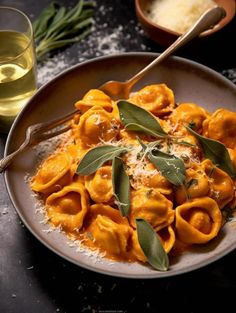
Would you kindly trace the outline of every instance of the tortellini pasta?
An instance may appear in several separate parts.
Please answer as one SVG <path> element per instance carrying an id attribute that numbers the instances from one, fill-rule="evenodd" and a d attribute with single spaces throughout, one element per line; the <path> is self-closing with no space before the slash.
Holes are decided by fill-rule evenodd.
<path id="1" fill-rule="evenodd" d="M 236 139 L 235 135 L 236 131 L 236 113 L 225 109 L 219 109 L 213 113 L 210 117 L 203 122 L 203 135 L 210 138 L 217 140 L 223 143 L 227 148 L 236 149 Z"/>
<path id="2" fill-rule="evenodd" d="M 108 141 L 116 138 L 118 132 L 119 126 L 118 121 L 114 118 L 112 114 L 107 112 L 105 109 L 100 106 L 93 106 L 82 115 L 76 129 L 74 129 L 74 134 L 76 141 L 80 143 L 82 147 L 87 148 L 97 145 L 101 141 Z"/>
<path id="3" fill-rule="evenodd" d="M 64 152 L 60 152 L 51 156 L 42 164 L 37 173 L 34 177 L 31 184 L 31 188 L 35 191 L 47 194 L 54 192 L 61 189 L 64 186 L 68 184 L 72 181 L 73 173 L 74 175 L 73 159 L 71 155 Z"/>
<path id="4" fill-rule="evenodd" d="M 163 247 L 167 254 L 168 253 L 169 253 L 173 247 L 175 243 L 175 233 L 174 229 L 172 225 L 169 225 L 163 228 L 159 231 L 157 233 L 159 237 L 161 242 L 163 245 Z"/>
<path id="5" fill-rule="evenodd" d="M 212 199 L 208 197 L 203 197 L 201 198 L 196 198 L 189 202 L 185 203 L 181 205 L 176 208 L 176 228 L 178 236 L 183 243 L 194 244 L 200 244 L 205 243 L 214 238 L 218 233 L 221 227 L 222 220 L 222 216 L 219 208 L 216 202 Z"/>
<path id="6" fill-rule="evenodd" d="M 149 188 L 153 188 L 153 189 L 158 191 L 162 194 L 164 195 L 168 195 L 172 193 L 172 187 L 170 182 L 164 177 L 160 174 L 152 163 L 148 163 L 145 168 L 145 173 L 141 175 L 140 176 L 140 183 L 141 185 Z"/>
<path id="7" fill-rule="evenodd" d="M 188 168 L 186 172 L 186 181 L 185 185 L 180 186 L 176 188 L 175 195 L 176 203 L 179 204 L 185 203 L 187 200 L 187 198 L 191 199 L 193 198 L 197 198 L 207 196 L 210 190 L 210 186 L 209 179 L 205 172 L 204 173 L 204 168 L 198 165 L 195 165 L 195 166 Z"/>
<path id="8" fill-rule="evenodd" d="M 82 183 L 78 182 L 73 182 L 73 183 L 65 187 L 60 191 L 53 193 L 47 198 L 46 203 L 47 215 L 51 222 L 56 226 L 60 226 L 64 230 L 71 233 L 79 231 L 83 224 L 83 221 L 89 207 L 89 200 L 88 195 Z"/>
<path id="9" fill-rule="evenodd" d="M 209 196 L 215 200 L 220 208 L 221 209 L 232 200 L 234 193 L 234 185 L 232 180 L 229 175 L 220 169 L 213 165 L 211 161 L 207 159 L 202 162 L 204 168 L 207 175 L 209 179 L 209 185 L 210 189 L 209 192 Z"/>
<path id="10" fill-rule="evenodd" d="M 139 217 L 139 218 L 143 218 L 149 222 L 153 227 L 157 231 L 171 224 L 174 220 L 174 214 L 173 205 L 171 201 L 170 201 L 163 195 L 157 190 L 144 187 L 132 192 L 131 193 L 131 206 L 130 221 L 131 225 L 135 228 L 135 219 Z"/>
<path id="11" fill-rule="evenodd" d="M 230 158 L 232 161 L 234 169 L 236 170 L 236 149 L 232 149 L 228 148 L 227 150 L 228 150 Z"/>
<path id="12" fill-rule="evenodd" d="M 142 107 L 151 112 L 157 116 L 162 116 L 170 113 L 172 110 L 174 106 L 174 96 L 173 91 L 166 86 L 166 84 L 156 84 L 154 85 L 150 85 L 145 87 L 139 91 L 133 96 L 130 99 L 131 102 L 136 104 Z"/>
<path id="13" fill-rule="evenodd" d="M 102 166 L 101 168 L 96 171 L 96 173 L 90 175 L 85 177 L 85 187 L 89 193 L 90 196 L 93 201 L 97 203 L 108 203 L 111 199 L 113 195 L 112 183 L 111 178 L 112 171 L 111 166 Z"/>
<path id="14" fill-rule="evenodd" d="M 206 111 L 201 107 L 194 103 L 182 103 L 178 105 L 178 106 L 172 113 L 170 116 L 170 120 L 173 125 L 178 125 L 178 127 L 183 128 L 183 125 L 192 125 L 193 129 L 197 131 L 201 130 L 202 128 L 203 121 L 207 118 L 208 115 Z"/>
<path id="15" fill-rule="evenodd" d="M 59 227 L 71 238 L 81 241 L 88 249 L 101 251 L 106 257 L 116 260 L 147 263 L 148 259 L 140 245 L 137 219 L 142 219 L 149 223 L 154 234 L 159 240 L 165 252 L 170 255 L 175 254 L 182 246 L 185 250 L 192 245 L 206 243 L 217 237 L 224 223 L 225 208 L 236 206 L 236 180 L 205 153 L 200 141 L 199 135 L 219 141 L 225 145 L 232 161 L 232 168 L 236 169 L 236 113 L 221 108 L 211 114 L 198 104 L 191 102 L 182 102 L 176 105 L 173 91 L 166 84 L 152 84 L 131 95 L 128 102 L 150 113 L 153 124 L 158 123 L 164 132 L 164 137 L 151 132 L 146 132 L 145 128 L 132 121 L 125 125 L 119 109 L 120 104 L 98 89 L 89 90 L 82 99 L 76 102 L 75 107 L 80 110 L 71 123 L 71 129 L 57 150 L 43 161 L 30 183 L 32 190 L 39 193 L 45 205 L 45 213 L 49 223 L 55 227 Z M 101 154 L 96 160 L 90 157 L 86 166 L 94 169 L 82 175 L 78 169 L 85 157 L 95 149 L 108 145 L 115 152 L 109 157 Z M 119 182 L 118 192 L 114 185 L 117 179 L 113 165 L 115 156 L 123 165 L 123 173 L 118 173 L 118 177 L 125 174 L 130 186 L 122 189 L 123 181 Z M 128 192 L 128 198 L 124 204 L 119 199 L 119 194 Z M 177 165 L 178 161 L 184 168 L 182 181 Z M 135 110 L 128 114 L 130 118 L 135 117 Z M 192 133 L 189 129 L 193 129 L 198 135 Z M 170 174 L 174 171 L 175 180 Z M 124 211 L 127 205 L 128 210 Z"/>
<path id="16" fill-rule="evenodd" d="M 109 112 L 111 112 L 113 109 L 112 101 L 110 97 L 108 96 L 103 92 L 97 89 L 90 89 L 85 95 L 82 100 L 80 100 L 75 103 L 75 107 L 81 111 L 83 113 L 87 111 L 89 109 L 94 106 L 100 106 Z"/>
<path id="17" fill-rule="evenodd" d="M 129 248 L 129 241 L 133 231 L 128 222 L 126 218 L 122 218 L 119 211 L 107 205 L 101 204 L 96 204 L 91 206 L 89 219 L 90 219 L 89 225 L 85 230 L 90 233 L 92 237 L 93 243 L 101 249 L 112 257 L 113 256 L 119 257 L 123 255 L 126 255 Z"/>

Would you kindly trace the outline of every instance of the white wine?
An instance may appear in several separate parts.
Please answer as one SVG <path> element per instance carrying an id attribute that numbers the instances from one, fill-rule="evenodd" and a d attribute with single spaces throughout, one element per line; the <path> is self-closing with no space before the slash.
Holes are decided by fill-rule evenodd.
<path id="1" fill-rule="evenodd" d="M 10 31 L 0 31 L 0 125 L 0 129 L 4 128 L 12 121 L 36 90 L 36 68 L 33 44 L 27 36 L 22 33 Z"/>

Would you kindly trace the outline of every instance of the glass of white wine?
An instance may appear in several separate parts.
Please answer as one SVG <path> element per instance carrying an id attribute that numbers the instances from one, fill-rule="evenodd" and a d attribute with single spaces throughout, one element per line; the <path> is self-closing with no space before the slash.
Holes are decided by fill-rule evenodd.
<path id="1" fill-rule="evenodd" d="M 7 132 L 9 129 L 14 119 L 21 109 L 35 92 L 37 88 L 36 75 L 36 60 L 34 46 L 33 30 L 32 25 L 28 17 L 22 12 L 14 8 L 0 6 L 0 132 Z"/>

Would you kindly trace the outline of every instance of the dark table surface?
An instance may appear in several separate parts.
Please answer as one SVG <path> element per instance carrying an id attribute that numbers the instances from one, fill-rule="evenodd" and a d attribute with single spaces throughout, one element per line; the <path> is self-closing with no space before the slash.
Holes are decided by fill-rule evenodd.
<path id="1" fill-rule="evenodd" d="M 10 201 L 5 187 L 3 174 L 0 178 L 0 313 L 6 313 L 99 312 L 158 312 L 174 310 L 184 312 L 203 312 L 207 302 L 211 307 L 211 311 L 223 304 L 225 313 L 234 307 L 234 300 L 236 288 L 236 251 L 201 269 L 175 277 L 155 280 L 130 280 L 106 276 L 83 269 L 68 262 L 56 255 L 43 245 L 25 228 L 15 211 Z M 97 0 L 94 32 L 81 43 L 68 48 L 56 54 L 39 66 L 39 84 L 41 85 L 65 68 L 77 63 L 97 56 L 128 51 L 145 51 L 162 52 L 163 48 L 152 42 L 142 31 L 136 19 L 133 0 Z M 178 52 L 177 55 L 191 59 L 206 65 L 218 71 L 236 83 L 236 50 L 235 46 L 236 30 L 235 18 L 227 27 L 212 38 L 200 43 L 192 44 Z M 16 7 L 24 11 L 34 20 L 39 13 L 50 1 L 46 0 L 35 1 L 31 0 L 18 1 L 8 0 L 1 0 L 0 5 L 6 5 Z M 0 134 L 0 154 L 3 155 L 6 135 Z M 64 4 L 71 5 L 77 1 L 59 1 Z M 51 68 L 50 72 L 45 72 L 45 68 Z"/>

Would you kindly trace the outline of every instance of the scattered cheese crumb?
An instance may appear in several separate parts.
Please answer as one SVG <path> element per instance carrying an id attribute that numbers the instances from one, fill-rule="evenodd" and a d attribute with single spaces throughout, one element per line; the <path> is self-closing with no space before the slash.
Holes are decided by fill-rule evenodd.
<path id="1" fill-rule="evenodd" d="M 33 266 L 29 266 L 31 267 L 27 267 L 27 270 L 31 270 L 35 267 Z"/>
<path id="2" fill-rule="evenodd" d="M 8 214 L 8 208 L 3 208 L 2 212 L 0 213 L 3 215 Z"/>

